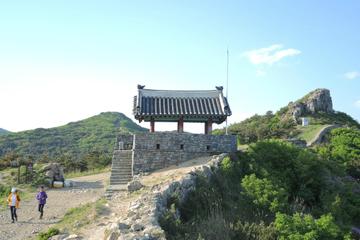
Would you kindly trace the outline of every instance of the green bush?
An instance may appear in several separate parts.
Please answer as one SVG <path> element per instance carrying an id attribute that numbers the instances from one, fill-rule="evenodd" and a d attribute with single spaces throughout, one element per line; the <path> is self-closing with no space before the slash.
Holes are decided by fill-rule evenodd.
<path id="1" fill-rule="evenodd" d="M 287 197 L 284 188 L 275 185 L 269 180 L 265 178 L 261 179 L 257 178 L 255 174 L 247 175 L 242 179 L 241 185 L 243 189 L 243 194 L 250 199 L 257 208 L 259 217 L 264 216 L 264 214 L 268 214 L 267 211 L 269 210 L 274 213 L 281 210 L 285 209 L 287 201 Z"/>
<path id="2" fill-rule="evenodd" d="M 10 193 L 10 188 L 3 185 L 0 185 L 0 199 L 5 199 Z"/>
<path id="3" fill-rule="evenodd" d="M 277 140 L 266 140 L 250 145 L 248 152 L 242 153 L 223 160 L 219 170 L 210 180 L 199 176 L 196 181 L 195 191 L 189 193 L 186 200 L 180 205 L 177 194 L 170 198 L 164 215 L 160 221 L 168 239 L 174 240 L 183 239 L 215 239 L 218 235 L 226 239 L 257 239 L 261 240 L 286 239 L 348 239 L 350 226 L 359 226 L 360 202 L 359 184 L 355 179 L 339 175 L 333 169 L 338 169 L 340 165 L 337 161 L 329 161 L 321 157 L 310 149 L 302 149 L 283 141 Z M 215 226 L 215 221 L 220 224 Z"/>
<path id="4" fill-rule="evenodd" d="M 331 131 L 327 138 L 329 143 L 324 146 L 319 148 L 318 151 L 321 156 L 327 160 L 336 161 L 339 165 L 345 169 L 346 173 L 355 178 L 360 180 L 360 130 L 355 128 L 339 128 Z"/>
<path id="5" fill-rule="evenodd" d="M 279 240 L 332 240 L 343 239 L 343 235 L 342 235 L 339 227 L 335 224 L 334 219 L 331 214 L 323 215 L 319 219 L 315 219 L 309 214 L 302 215 L 298 213 L 291 216 L 288 216 L 285 214 L 278 213 L 276 216 L 275 227 L 278 232 L 279 236 Z"/>
<path id="6" fill-rule="evenodd" d="M 241 239 L 262 240 L 276 240 L 277 238 L 277 234 L 273 224 L 267 225 L 266 224 L 262 222 L 258 223 L 254 223 L 244 222 L 238 221 L 234 226 L 234 235 L 233 239 Z"/>
<path id="7" fill-rule="evenodd" d="M 39 233 L 37 237 L 37 240 L 46 240 L 53 236 L 58 235 L 60 233 L 59 229 L 55 228 L 50 228 L 45 232 Z"/>

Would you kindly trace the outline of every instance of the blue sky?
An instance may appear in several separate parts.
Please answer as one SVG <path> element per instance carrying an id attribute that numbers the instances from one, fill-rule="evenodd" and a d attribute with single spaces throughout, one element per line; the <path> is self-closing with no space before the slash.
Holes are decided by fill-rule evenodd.
<path id="1" fill-rule="evenodd" d="M 106 111 L 119 111 L 131 116 L 132 95 L 136 95 L 136 84 L 144 84 L 148 88 L 171 89 L 212 89 L 217 85 L 224 85 L 226 78 L 226 48 L 230 49 L 229 101 L 234 114 L 229 122 L 237 122 L 255 113 L 263 114 L 268 110 L 276 111 L 290 101 L 295 100 L 316 88 L 328 88 L 331 92 L 335 109 L 349 114 L 358 120 L 360 119 L 360 30 L 360 1 L 247 1 L 80 1 L 59 1 L 1 1 L 0 9 L 0 127 L 13 131 L 44 127 L 52 127 L 78 120 Z M 185 130 L 202 131 L 203 125 L 185 125 Z M 169 128 L 163 124 L 160 129 Z"/>

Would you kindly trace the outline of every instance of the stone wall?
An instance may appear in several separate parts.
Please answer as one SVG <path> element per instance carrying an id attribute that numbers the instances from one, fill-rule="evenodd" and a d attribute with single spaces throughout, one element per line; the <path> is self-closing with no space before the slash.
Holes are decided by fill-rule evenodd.
<path id="1" fill-rule="evenodd" d="M 188 195 L 191 191 L 195 191 L 196 181 L 199 176 L 203 176 L 208 179 L 209 179 L 219 170 L 220 164 L 227 155 L 228 154 L 222 154 L 220 155 L 212 156 L 209 162 L 185 174 L 177 181 L 164 183 L 153 187 L 150 192 L 145 193 L 139 198 L 131 203 L 126 217 L 118 220 L 118 222 L 111 225 L 106 231 L 108 234 L 107 240 L 117 239 L 128 240 L 132 239 L 145 240 L 165 240 L 165 234 L 159 224 L 159 219 L 164 213 L 167 208 L 169 198 L 175 194 L 179 196 L 180 204 L 186 201 Z"/>
<path id="2" fill-rule="evenodd" d="M 113 150 L 131 150 L 133 148 L 133 144 L 134 136 L 129 134 L 121 134 L 123 135 L 118 135 L 116 140 L 115 149 Z"/>
<path id="3" fill-rule="evenodd" d="M 163 168 L 188 160 L 204 156 L 209 156 L 218 154 L 235 152 L 237 149 L 236 136 L 230 135 L 214 135 L 194 134 L 184 133 L 162 132 L 157 132 L 153 133 L 143 133 L 134 135 L 133 160 L 134 173 L 145 172 Z"/>

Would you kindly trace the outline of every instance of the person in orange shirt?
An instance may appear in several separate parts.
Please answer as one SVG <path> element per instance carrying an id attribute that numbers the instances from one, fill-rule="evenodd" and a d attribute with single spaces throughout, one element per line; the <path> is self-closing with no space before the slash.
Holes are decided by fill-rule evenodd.
<path id="1" fill-rule="evenodd" d="M 7 201 L 10 208 L 11 213 L 12 223 L 13 223 L 18 220 L 17 219 L 16 209 L 20 208 L 19 207 L 20 198 L 18 193 L 17 189 L 13 187 L 11 190 L 11 192 L 8 197 Z"/>

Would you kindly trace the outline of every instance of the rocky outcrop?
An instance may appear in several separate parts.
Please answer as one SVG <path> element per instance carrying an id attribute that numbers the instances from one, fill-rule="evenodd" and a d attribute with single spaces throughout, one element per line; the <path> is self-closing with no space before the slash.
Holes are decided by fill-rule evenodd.
<path id="1" fill-rule="evenodd" d="M 168 201 L 174 195 L 178 196 L 179 202 L 180 204 L 186 200 L 189 193 L 195 190 L 196 179 L 200 176 L 210 179 L 219 168 L 221 162 L 227 154 L 222 154 L 211 157 L 211 159 L 208 163 L 196 168 L 196 169 L 185 174 L 177 181 L 156 185 L 148 192 L 130 204 L 126 218 L 119 219 L 117 223 L 114 223 L 105 230 L 107 236 L 107 240 L 117 239 L 128 240 L 132 239 L 143 240 L 165 240 L 165 234 L 159 224 L 158 220 L 166 210 Z"/>
<path id="2" fill-rule="evenodd" d="M 332 100 L 329 89 L 317 89 L 306 95 L 306 96 L 294 103 L 290 103 L 289 106 L 289 110 L 293 117 L 295 121 L 297 121 L 299 117 L 304 115 L 307 114 L 312 114 L 320 112 L 328 113 L 332 113 L 334 111 L 333 109 Z"/>
<path id="3" fill-rule="evenodd" d="M 64 181 L 64 176 L 63 167 L 58 163 L 51 163 L 47 164 L 41 168 L 41 172 L 44 172 L 46 177 L 50 184 L 54 181 Z"/>

